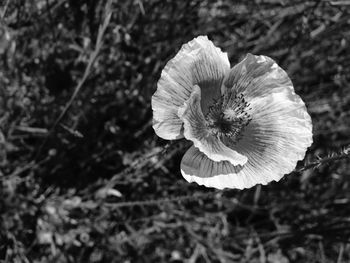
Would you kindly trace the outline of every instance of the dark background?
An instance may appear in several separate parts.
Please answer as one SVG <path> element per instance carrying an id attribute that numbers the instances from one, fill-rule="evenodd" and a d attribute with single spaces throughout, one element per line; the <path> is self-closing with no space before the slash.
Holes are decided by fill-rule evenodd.
<path id="1" fill-rule="evenodd" d="M 179 164 L 188 144 L 183 140 L 164 149 L 166 142 L 155 135 L 151 125 L 152 114 L 150 102 L 162 69 L 167 61 L 173 57 L 183 44 L 201 34 L 207 35 L 218 46 L 228 53 L 232 66 L 248 52 L 270 56 L 289 74 L 297 92 L 305 102 L 313 120 L 314 142 L 300 166 L 342 151 L 350 142 L 350 8 L 349 1 L 226 0 L 210 1 L 133 0 L 129 1 L 72 0 L 2 1 L 0 30 L 0 261 L 7 262 L 266 262 L 274 263 L 303 262 L 348 262 L 350 258 L 350 184 L 349 160 L 344 159 L 301 172 L 292 172 L 280 181 L 242 191 L 232 190 L 218 191 L 185 182 L 180 173 Z M 59 117 L 75 91 L 79 91 L 63 117 Z"/>

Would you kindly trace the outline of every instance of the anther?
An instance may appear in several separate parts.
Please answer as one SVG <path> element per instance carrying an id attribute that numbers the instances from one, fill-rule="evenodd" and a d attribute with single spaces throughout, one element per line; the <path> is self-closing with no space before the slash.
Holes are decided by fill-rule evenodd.
<path id="1" fill-rule="evenodd" d="M 226 94 L 222 96 L 218 99 L 213 99 L 213 104 L 208 108 L 209 110 L 205 117 L 207 122 L 207 126 L 213 135 L 221 139 L 224 137 L 229 138 L 236 143 L 241 137 L 242 130 L 251 122 L 251 117 L 248 112 L 251 108 L 249 103 L 245 100 L 243 93 L 238 94 L 231 90 Z"/>

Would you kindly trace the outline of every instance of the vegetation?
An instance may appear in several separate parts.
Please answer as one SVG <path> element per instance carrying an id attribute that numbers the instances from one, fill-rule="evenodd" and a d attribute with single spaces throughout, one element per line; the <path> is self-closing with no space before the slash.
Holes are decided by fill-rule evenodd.
<path id="1" fill-rule="evenodd" d="M 2 1 L 0 28 L 0 262 L 270 262 L 350 262 L 350 165 L 349 161 L 350 103 L 350 10 L 348 1 L 333 0 L 235 0 L 202 1 L 140 0 L 121 1 L 87 0 L 9 0 Z M 198 35 L 206 35 L 229 54 L 231 63 L 235 64 L 247 53 L 268 55 L 287 71 L 312 116 L 314 128 L 314 142 L 304 161 L 300 162 L 295 172 L 285 176 L 281 181 L 241 191 L 233 190 L 218 191 L 187 183 L 180 174 L 179 163 L 188 146 L 185 141 L 167 143 L 155 135 L 151 125 L 152 113 L 150 101 L 162 69 L 167 61 L 172 58 L 183 44 Z"/>

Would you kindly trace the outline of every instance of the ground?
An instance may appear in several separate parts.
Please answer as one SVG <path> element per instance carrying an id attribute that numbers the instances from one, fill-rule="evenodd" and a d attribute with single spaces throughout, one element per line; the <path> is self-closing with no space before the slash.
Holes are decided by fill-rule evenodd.
<path id="1" fill-rule="evenodd" d="M 350 166 L 348 158 L 338 159 L 339 154 L 346 157 L 350 128 L 350 2 L 340 0 L 288 1 L 284 0 L 210 1 L 133 0 L 129 1 L 53 0 L 30 1 L 2 1 L 0 30 L 0 262 L 270 262 L 350 262 Z M 181 158 L 190 144 L 183 140 L 169 143 L 157 137 L 152 128 L 151 98 L 163 67 L 185 43 L 199 35 L 208 35 L 213 42 L 227 52 L 233 66 L 248 53 L 271 56 L 289 75 L 297 92 L 305 102 L 313 121 L 314 142 L 296 170 L 277 182 L 244 190 L 217 190 L 187 183 L 181 176 L 179 169 Z"/>

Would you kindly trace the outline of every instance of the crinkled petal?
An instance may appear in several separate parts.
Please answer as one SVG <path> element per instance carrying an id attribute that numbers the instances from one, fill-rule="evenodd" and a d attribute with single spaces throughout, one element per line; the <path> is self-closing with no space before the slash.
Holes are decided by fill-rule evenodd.
<path id="1" fill-rule="evenodd" d="M 212 160 L 217 161 L 221 161 L 226 160 L 235 165 L 243 164 L 247 162 L 247 157 L 230 148 L 226 146 L 216 137 L 211 134 L 206 126 L 205 118 L 201 110 L 200 104 L 201 96 L 201 89 L 196 85 L 194 88 L 189 100 L 184 103 L 184 106 L 179 109 L 179 115 L 184 124 L 184 134 L 185 138 L 192 141 L 197 148 Z"/>
<path id="2" fill-rule="evenodd" d="M 234 188 L 241 189 L 246 188 L 249 182 L 244 181 L 247 179 L 243 176 L 240 176 L 239 173 L 243 166 L 236 166 L 232 165 L 229 161 L 216 162 L 210 159 L 196 147 L 192 146 L 185 154 L 181 162 L 181 172 L 184 178 L 189 182 L 195 182 L 203 186 L 212 187 L 220 189 L 229 188 Z"/>
<path id="3" fill-rule="evenodd" d="M 221 189 L 226 188 L 236 188 L 240 189 L 252 187 L 257 184 L 266 184 L 273 180 L 278 181 L 286 174 L 294 170 L 297 161 L 303 159 L 306 151 L 312 142 L 312 126 L 311 119 L 302 100 L 296 95 L 292 89 L 287 88 L 280 92 L 271 94 L 265 97 L 259 98 L 251 101 L 251 112 L 253 119 L 244 131 L 243 138 L 235 145 L 235 149 L 247 157 L 249 161 L 244 165 L 234 166 L 230 163 L 226 161 L 216 162 L 208 158 L 195 147 L 190 148 L 184 156 L 181 165 L 181 170 L 182 174 L 187 181 Z"/>
<path id="4" fill-rule="evenodd" d="M 286 88 L 293 89 L 292 83 L 287 74 L 282 68 L 280 68 L 274 60 L 266 56 L 261 55 L 259 56 L 247 54 L 245 58 L 231 69 L 227 77 L 225 78 L 222 92 L 225 93 L 225 89 L 234 89 L 237 93 L 242 93 L 247 101 L 249 101 L 255 98 L 266 96 L 273 92 L 278 92 L 282 91 Z"/>
<path id="5" fill-rule="evenodd" d="M 218 48 L 205 36 L 200 36 L 183 45 L 181 49 L 174 58 L 169 61 L 163 70 L 157 86 L 157 90 L 152 97 L 153 123 L 153 128 L 158 136 L 169 140 L 183 138 L 183 125 L 177 114 L 178 110 L 190 96 L 194 85 L 200 85 L 205 98 L 202 102 L 202 106 L 205 110 L 209 102 L 215 97 L 220 96 L 220 89 L 224 76 L 230 70 L 230 65 L 228 60 L 227 53 L 224 53 Z"/>

